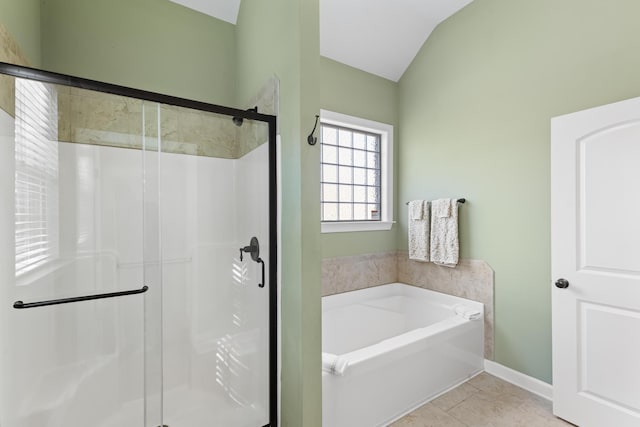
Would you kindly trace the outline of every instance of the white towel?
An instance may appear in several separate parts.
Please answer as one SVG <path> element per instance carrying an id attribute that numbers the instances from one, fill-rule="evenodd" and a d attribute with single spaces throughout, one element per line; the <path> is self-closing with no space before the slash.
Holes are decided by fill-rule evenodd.
<path id="1" fill-rule="evenodd" d="M 451 204 L 447 201 L 451 199 L 441 199 L 434 202 L 432 209 L 432 216 L 440 218 L 446 218 L 451 217 L 452 207 L 451 209 Z"/>
<path id="2" fill-rule="evenodd" d="M 333 354 L 322 352 L 322 370 L 326 372 L 330 373 L 334 375 L 343 376 L 347 367 L 348 367 L 349 362 L 345 359 Z"/>
<path id="3" fill-rule="evenodd" d="M 458 227 L 458 208 L 456 199 L 439 199 L 431 202 L 432 215 L 431 220 L 430 257 L 431 261 L 436 264 L 453 268 L 457 265 L 459 254 Z"/>
<path id="4" fill-rule="evenodd" d="M 409 202 L 409 211 L 410 219 L 413 220 L 420 220 L 424 219 L 424 208 L 425 204 L 424 201 L 420 200 L 417 200 Z"/>
<path id="5" fill-rule="evenodd" d="M 482 313 L 480 311 L 471 309 L 466 307 L 463 305 L 457 305 L 453 307 L 455 313 L 459 316 L 467 320 L 475 320 L 480 319 Z"/>
<path id="6" fill-rule="evenodd" d="M 408 234 L 408 242 L 409 258 L 413 260 L 424 262 L 428 262 L 430 259 L 429 239 L 430 221 L 429 202 L 422 200 L 414 200 L 409 203 Z M 419 219 L 414 219 L 414 217 L 419 217 Z"/>

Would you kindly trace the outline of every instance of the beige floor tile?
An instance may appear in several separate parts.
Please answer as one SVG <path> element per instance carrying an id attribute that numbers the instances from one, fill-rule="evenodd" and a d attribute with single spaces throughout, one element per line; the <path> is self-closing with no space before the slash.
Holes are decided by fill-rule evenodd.
<path id="1" fill-rule="evenodd" d="M 512 395 L 502 395 L 499 399 L 494 399 L 495 395 L 482 391 L 475 394 L 450 410 L 448 413 L 455 418 L 472 427 L 537 427 L 540 425 L 537 419 L 533 419 L 520 408 L 522 401 Z"/>
<path id="2" fill-rule="evenodd" d="M 569 427 L 573 425 L 553 416 L 551 402 L 518 387 L 486 373 L 483 373 L 425 405 L 393 424 L 392 427 L 447 427 L 451 426 L 476 427 Z"/>
<path id="3" fill-rule="evenodd" d="M 543 427 L 570 426 L 557 418 L 551 414 L 550 410 L 530 395 L 504 393 L 499 395 L 493 392 L 480 391 L 451 409 L 447 413 L 471 427 Z"/>
<path id="4" fill-rule="evenodd" d="M 446 412 L 431 404 L 432 403 L 427 403 L 416 410 L 391 425 L 391 427 L 467 427 L 465 424 L 448 415 Z"/>
<path id="5" fill-rule="evenodd" d="M 467 382 L 455 388 L 435 399 L 431 403 L 441 409 L 447 411 L 479 391 L 479 389 L 471 385 Z"/>
<path id="6" fill-rule="evenodd" d="M 478 389 L 494 395 L 511 394 L 524 397 L 528 397 L 532 394 L 525 390 L 512 384 L 502 380 L 485 372 L 484 372 L 467 381 L 468 383 Z"/>

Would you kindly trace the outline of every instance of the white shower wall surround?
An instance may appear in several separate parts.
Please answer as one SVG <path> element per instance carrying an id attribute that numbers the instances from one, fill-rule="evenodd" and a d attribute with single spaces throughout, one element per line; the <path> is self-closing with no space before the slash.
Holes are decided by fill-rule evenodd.
<path id="1" fill-rule="evenodd" d="M 160 404 L 159 390 L 164 390 L 164 424 L 194 427 L 216 420 L 231 424 L 245 418 L 247 425 L 262 425 L 268 422 L 268 377 L 257 383 L 251 372 L 267 372 L 268 359 L 260 349 L 268 349 L 268 330 L 261 330 L 269 312 L 257 284 L 262 280 L 260 266 L 248 257 L 240 263 L 238 247 L 247 245 L 254 234 L 261 241 L 260 256 L 268 260 L 268 215 L 254 215 L 256 207 L 268 208 L 268 143 L 237 160 L 164 153 L 59 142 L 59 213 L 60 257 L 53 265 L 18 279 L 16 286 L 1 286 L 0 301 L 29 301 L 138 288 L 145 284 L 145 265 L 158 262 L 163 291 L 150 285 L 146 303 L 162 300 L 161 329 L 145 331 L 144 318 L 152 313 L 141 295 L 26 310 L 1 310 L 0 326 L 4 344 L 0 362 L 0 411 L 3 427 L 115 427 L 144 425 L 144 365 L 161 359 L 145 359 L 143 346 L 160 345 L 152 336 L 162 333 L 162 374 L 156 379 L 146 380 L 151 406 Z M 13 118 L 0 110 L 0 200 L 0 283 L 14 283 L 13 214 Z M 159 252 L 155 259 L 144 258 L 143 229 L 153 228 L 142 210 L 155 210 L 160 221 Z M 143 205 L 144 161 L 158 165 L 145 173 L 156 173 L 161 195 Z"/>

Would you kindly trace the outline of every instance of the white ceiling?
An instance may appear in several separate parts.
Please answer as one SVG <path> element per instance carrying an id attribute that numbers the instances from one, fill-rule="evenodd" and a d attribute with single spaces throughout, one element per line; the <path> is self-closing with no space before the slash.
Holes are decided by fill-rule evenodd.
<path id="1" fill-rule="evenodd" d="M 393 81 L 398 81 L 410 64 L 428 37 L 437 25 L 471 2 L 473 0 L 320 0 L 320 52 L 323 56 Z M 240 0 L 169 0 L 234 24 L 236 24 Z"/>
<path id="2" fill-rule="evenodd" d="M 393 81 L 398 81 L 410 64 L 427 38 L 438 24 L 471 2 L 473 0 L 320 0 L 320 53 L 324 56 Z"/>
<path id="3" fill-rule="evenodd" d="M 237 22 L 238 13 L 241 0 L 169 0 L 175 3 L 180 4 L 187 7 L 202 13 L 206 14 L 235 25 Z"/>

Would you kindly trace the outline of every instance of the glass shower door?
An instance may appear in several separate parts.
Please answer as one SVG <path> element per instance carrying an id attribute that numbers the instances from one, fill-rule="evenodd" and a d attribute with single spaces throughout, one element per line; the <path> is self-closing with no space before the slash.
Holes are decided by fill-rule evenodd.
<path id="1" fill-rule="evenodd" d="M 66 84 L 59 85 L 0 74 L 0 427 L 200 427 L 204 426 L 263 427 L 275 422 L 275 301 L 275 150 L 275 118 L 268 116 L 174 98 L 0 64 L 2 72 Z M 164 99 L 182 106 L 161 104 Z"/>
<path id="2" fill-rule="evenodd" d="M 118 145 L 140 139 L 142 119 L 134 131 L 132 116 L 127 112 L 141 110 L 141 102 L 133 99 L 22 79 L 11 79 L 16 107 L 0 109 L 1 159 L 0 268 L 0 349 L 0 424 L 4 427 L 96 427 L 149 426 L 145 422 L 145 375 L 151 374 L 145 360 L 145 294 L 155 285 L 145 278 L 144 216 L 144 151 L 128 149 Z M 115 107 L 128 114 L 110 114 Z"/>
<path id="3" fill-rule="evenodd" d="M 158 119 L 160 145 L 159 180 L 162 266 L 163 348 L 163 423 L 171 427 L 227 426 L 232 427 L 261 427 L 269 424 L 270 409 L 269 382 L 269 303 L 270 282 L 265 285 L 269 271 L 269 160 L 268 125 L 245 120 L 239 128 L 230 116 L 161 104 Z M 253 236 L 258 243 L 250 247 Z"/>

